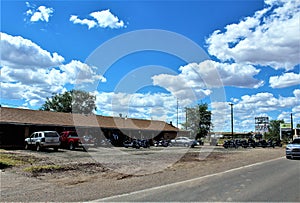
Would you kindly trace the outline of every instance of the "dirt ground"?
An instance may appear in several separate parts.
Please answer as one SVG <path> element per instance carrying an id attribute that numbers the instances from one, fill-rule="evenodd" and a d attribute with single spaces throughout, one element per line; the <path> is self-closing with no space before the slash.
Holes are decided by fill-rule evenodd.
<path id="1" fill-rule="evenodd" d="M 66 202 L 89 201 L 114 195 L 121 194 L 166 184 L 202 176 L 223 171 L 234 168 L 285 156 L 284 148 L 227 149 L 220 147 L 203 146 L 190 149 L 177 147 L 159 148 L 154 147 L 149 149 L 101 148 L 90 149 L 87 153 L 81 150 L 72 151 L 62 150 L 55 152 L 49 149 L 42 152 L 19 150 L 0 150 L 1 157 L 8 156 L 12 156 L 20 162 L 15 166 L 1 169 L 1 201 L 9 202 L 14 201 L 22 202 L 26 201 L 35 202 L 47 201 L 62 202 Z"/>

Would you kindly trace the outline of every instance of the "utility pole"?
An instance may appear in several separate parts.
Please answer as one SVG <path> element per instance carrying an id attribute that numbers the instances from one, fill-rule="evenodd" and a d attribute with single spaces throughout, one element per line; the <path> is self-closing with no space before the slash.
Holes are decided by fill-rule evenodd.
<path id="1" fill-rule="evenodd" d="M 231 135 L 233 139 L 233 106 L 234 104 L 233 103 L 229 103 L 229 104 L 231 107 Z"/>
<path id="2" fill-rule="evenodd" d="M 188 117 L 188 111 L 187 113 L 188 109 L 186 106 L 185 111 L 186 115 L 185 119 L 186 117 L 185 128 L 187 131 L 187 127 Z"/>
<path id="3" fill-rule="evenodd" d="M 179 107 L 178 98 L 177 99 L 177 129 L 178 127 L 179 117 L 178 113 L 179 109 L 178 111 Z"/>
<path id="4" fill-rule="evenodd" d="M 293 139 L 294 132 L 292 131 L 294 131 L 293 128 L 293 116 L 291 112 L 291 131 L 292 141 Z"/>

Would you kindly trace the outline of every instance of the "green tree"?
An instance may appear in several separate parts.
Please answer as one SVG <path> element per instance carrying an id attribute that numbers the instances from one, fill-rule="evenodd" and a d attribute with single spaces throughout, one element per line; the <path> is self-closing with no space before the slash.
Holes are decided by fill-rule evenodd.
<path id="1" fill-rule="evenodd" d="M 72 112 L 72 99 L 71 92 L 65 92 L 61 94 L 55 94 L 50 98 L 47 97 L 47 98 L 44 104 L 41 106 L 40 110 L 46 111 L 65 112 Z"/>
<path id="2" fill-rule="evenodd" d="M 296 128 L 300 128 L 300 124 L 299 122 L 296 126 Z"/>
<path id="3" fill-rule="evenodd" d="M 190 108 L 186 108 L 186 113 L 187 119 L 186 123 L 181 124 L 188 130 L 191 131 L 192 135 L 195 135 L 195 139 L 199 139 L 203 137 L 206 137 L 212 128 L 213 126 L 211 121 L 211 117 L 212 113 L 208 109 L 208 105 L 206 104 L 198 104 L 197 106 Z"/>
<path id="4" fill-rule="evenodd" d="M 276 139 L 279 139 L 280 135 L 280 124 L 285 122 L 283 121 L 285 120 L 271 120 L 269 126 L 269 132 L 266 134 L 267 136 L 268 137 Z"/>
<path id="5" fill-rule="evenodd" d="M 80 90 L 72 90 L 60 94 L 56 94 L 51 97 L 46 99 L 45 103 L 41 106 L 40 110 L 46 111 L 67 112 L 89 114 L 93 113 L 93 110 L 96 110 L 96 104 L 95 106 L 96 96 L 93 95 L 87 92 Z"/>
<path id="6" fill-rule="evenodd" d="M 72 107 L 73 113 L 78 113 L 89 114 L 93 113 L 94 110 L 97 110 L 95 102 L 97 97 L 87 92 L 79 90 L 73 90 L 71 91 L 72 99 Z"/>

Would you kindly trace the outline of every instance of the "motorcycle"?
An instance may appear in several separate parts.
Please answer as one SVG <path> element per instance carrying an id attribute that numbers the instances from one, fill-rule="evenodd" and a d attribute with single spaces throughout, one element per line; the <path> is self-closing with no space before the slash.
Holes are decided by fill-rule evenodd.
<path id="1" fill-rule="evenodd" d="M 166 147 L 171 146 L 171 144 L 169 140 L 157 140 L 159 141 L 155 141 L 154 144 L 155 147 L 161 146 Z"/>
<path id="2" fill-rule="evenodd" d="M 138 140 L 140 146 L 144 148 L 150 148 L 150 144 L 149 140 Z"/>
<path id="3" fill-rule="evenodd" d="M 275 143 L 274 145 L 273 139 L 269 139 L 267 142 L 267 143 L 266 147 L 270 147 L 275 148 Z"/>
<path id="4" fill-rule="evenodd" d="M 245 148 L 249 147 L 249 144 L 247 140 L 242 140 L 240 141 L 241 147 Z"/>
<path id="5" fill-rule="evenodd" d="M 272 139 L 270 139 L 267 141 L 263 139 L 264 140 L 258 140 L 260 141 L 256 142 L 256 147 L 260 147 L 264 148 L 269 147 L 273 147 L 274 149 L 275 146 Z"/>
<path id="6" fill-rule="evenodd" d="M 254 147 L 256 147 L 256 143 L 254 139 L 250 138 L 248 140 L 248 147 L 256 148 Z"/>
<path id="7" fill-rule="evenodd" d="M 139 149 L 141 146 L 138 140 L 135 139 L 131 141 L 128 140 L 123 142 L 123 146 L 126 148 L 130 147 L 134 148 Z"/>
<path id="8" fill-rule="evenodd" d="M 238 148 L 237 142 L 234 140 L 225 140 L 223 144 L 223 147 L 227 149 L 228 148 Z"/>
<path id="9" fill-rule="evenodd" d="M 282 144 L 280 139 L 277 139 L 274 144 L 274 146 L 282 147 Z"/>

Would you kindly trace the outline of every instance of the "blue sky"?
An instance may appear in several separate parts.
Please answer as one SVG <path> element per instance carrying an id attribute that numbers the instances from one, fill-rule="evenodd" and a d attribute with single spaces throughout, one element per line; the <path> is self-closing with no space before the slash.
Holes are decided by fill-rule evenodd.
<path id="1" fill-rule="evenodd" d="M 71 1 L 13 1 L 3 0 L 1 4 L 1 102 L 2 106 L 37 109 L 41 106 L 47 97 L 51 97 L 52 93 L 60 93 L 75 88 L 90 91 L 97 96 L 97 114 L 117 116 L 121 113 L 129 117 L 160 120 L 177 123 L 177 100 L 179 112 L 179 124 L 185 121 L 184 108 L 206 102 L 213 114 L 214 131 L 230 131 L 230 103 L 234 103 L 234 131 L 245 132 L 254 131 L 254 118 L 258 116 L 268 116 L 270 120 L 282 119 L 290 123 L 290 114 L 293 113 L 294 123 L 300 123 L 300 19 L 300 5 L 299 1 L 268 0 L 262 1 L 258 0 L 236 1 L 227 0 L 215 1 L 202 0 L 184 1 Z"/>

